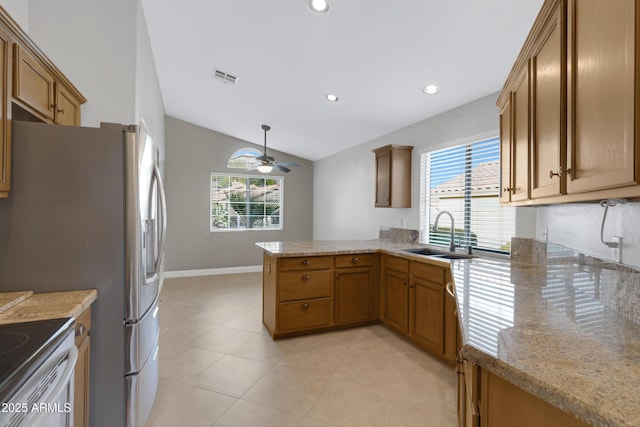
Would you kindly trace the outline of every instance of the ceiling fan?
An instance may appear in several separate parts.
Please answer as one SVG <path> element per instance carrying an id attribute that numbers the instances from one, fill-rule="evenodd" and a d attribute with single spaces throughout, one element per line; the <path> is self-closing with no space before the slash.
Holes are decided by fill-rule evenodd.
<path id="1" fill-rule="evenodd" d="M 267 155 L 267 145 L 266 147 L 267 132 L 272 128 L 269 126 L 264 124 L 260 127 L 264 130 L 264 151 L 262 156 L 255 156 L 256 164 L 246 170 L 257 170 L 263 173 L 268 173 L 272 171 L 275 166 L 278 169 L 283 172 L 290 172 L 292 167 L 300 167 L 299 163 L 291 162 L 276 162 L 274 157 Z"/>

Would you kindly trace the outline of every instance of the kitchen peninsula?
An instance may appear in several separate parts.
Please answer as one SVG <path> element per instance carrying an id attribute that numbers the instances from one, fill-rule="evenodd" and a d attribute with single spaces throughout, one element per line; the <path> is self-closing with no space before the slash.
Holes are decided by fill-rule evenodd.
<path id="1" fill-rule="evenodd" d="M 339 260 L 357 258 L 359 263 L 363 254 L 369 255 L 367 267 L 373 272 L 372 300 L 374 305 L 370 317 L 352 324 L 380 321 L 397 330 L 388 320 L 388 311 L 385 307 L 387 281 L 384 277 L 385 259 L 403 260 L 445 269 L 443 280 L 455 283 L 455 305 L 460 332 L 457 350 L 460 383 L 459 416 L 463 419 L 483 419 L 482 425 L 503 425 L 495 412 L 509 412 L 507 407 L 521 402 L 491 406 L 492 396 L 504 397 L 500 390 L 517 400 L 524 396 L 524 411 L 532 401 L 545 407 L 536 413 L 548 413 L 562 425 L 629 426 L 640 425 L 640 403 L 636 398 L 640 374 L 640 326 L 638 322 L 637 293 L 630 284 L 637 283 L 638 271 L 588 257 L 563 248 L 523 239 L 513 239 L 512 259 L 487 256 L 450 260 L 403 251 L 418 246 L 379 240 L 356 241 L 265 242 L 257 243 L 264 251 L 264 269 L 263 320 L 272 335 L 279 315 L 278 305 L 283 304 L 280 284 L 286 277 L 287 271 L 300 271 L 298 267 L 280 270 L 292 258 L 310 268 L 324 262 L 317 270 L 330 271 L 323 291 L 309 301 L 322 300 L 329 318 L 309 325 L 309 331 L 325 331 L 337 326 L 335 319 L 338 289 Z M 450 362 L 447 356 L 447 296 L 443 294 L 444 320 L 440 328 L 444 339 L 442 359 Z M 422 280 L 435 289 L 432 272 L 426 271 L 422 279 L 411 276 L 410 284 Z M 315 307 L 309 302 L 294 300 L 301 311 L 312 311 Z M 306 274 L 308 283 L 315 283 L 311 274 Z M 633 294 L 620 295 L 625 289 Z M 405 334 L 424 349 L 420 342 Z"/>

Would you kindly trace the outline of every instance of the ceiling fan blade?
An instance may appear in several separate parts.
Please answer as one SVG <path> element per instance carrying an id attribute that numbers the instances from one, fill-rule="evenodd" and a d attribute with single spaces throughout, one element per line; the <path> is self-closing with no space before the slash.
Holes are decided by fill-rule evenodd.
<path id="1" fill-rule="evenodd" d="M 281 171 L 286 173 L 291 171 L 292 170 L 288 168 L 282 165 L 283 164 L 276 163 L 274 166 L 278 168 Z"/>
<path id="2" fill-rule="evenodd" d="M 293 162 L 279 162 L 276 164 L 281 165 L 282 165 L 286 167 L 301 167 L 301 165 L 297 163 Z"/>

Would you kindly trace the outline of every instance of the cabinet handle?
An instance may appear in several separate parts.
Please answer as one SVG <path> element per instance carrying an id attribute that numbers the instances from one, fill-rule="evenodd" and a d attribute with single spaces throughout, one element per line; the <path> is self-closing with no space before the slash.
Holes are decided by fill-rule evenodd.
<path id="1" fill-rule="evenodd" d="M 448 282 L 445 287 L 446 290 L 449 295 L 455 299 L 455 294 L 453 290 L 453 282 Z"/>
<path id="2" fill-rule="evenodd" d="M 409 285 L 409 288 L 413 289 L 414 287 L 415 289 L 415 285 Z"/>
<path id="3" fill-rule="evenodd" d="M 571 174 L 571 168 L 569 168 L 566 170 L 566 174 L 569 175 Z"/>
<path id="4" fill-rule="evenodd" d="M 60 108 L 55 110 L 59 113 L 65 114 L 64 113 L 64 109 L 62 108 Z"/>
<path id="5" fill-rule="evenodd" d="M 403 283 L 403 286 L 407 286 L 407 282 L 405 280 Z"/>
<path id="6" fill-rule="evenodd" d="M 301 279 L 303 281 L 308 281 L 310 278 L 310 276 L 308 275 L 303 275 Z"/>
<path id="7" fill-rule="evenodd" d="M 549 173 L 549 178 L 553 178 L 555 176 L 562 177 L 563 173 L 563 168 L 561 167 L 560 166 L 557 173 L 556 173 L 551 170 Z"/>
<path id="8" fill-rule="evenodd" d="M 76 326 L 75 335 L 77 337 L 82 335 L 85 333 L 86 327 L 83 325 L 85 324 L 79 324 Z"/>
<path id="9" fill-rule="evenodd" d="M 301 309 L 304 311 L 308 310 L 310 307 L 311 306 L 307 303 L 305 303 L 301 305 Z"/>
<path id="10" fill-rule="evenodd" d="M 351 263 L 359 263 L 359 258 L 357 257 L 353 257 L 351 261 L 353 262 Z"/>
<path id="11" fill-rule="evenodd" d="M 305 265 L 310 265 L 310 261 L 308 259 L 304 259 L 301 263 L 301 264 L 307 266 Z"/>
<path id="12" fill-rule="evenodd" d="M 512 192 L 513 191 L 511 187 L 504 187 L 503 190 L 503 192 L 508 193 L 508 192 Z"/>

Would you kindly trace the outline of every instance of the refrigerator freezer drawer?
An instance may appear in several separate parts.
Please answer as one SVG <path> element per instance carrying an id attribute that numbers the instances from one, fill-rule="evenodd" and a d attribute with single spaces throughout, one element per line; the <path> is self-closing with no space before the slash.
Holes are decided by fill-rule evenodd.
<path id="1" fill-rule="evenodd" d="M 146 424 L 151 412 L 157 390 L 159 377 L 158 345 L 156 344 L 153 352 L 140 371 L 136 374 L 129 375 L 125 377 L 126 383 L 126 427 L 144 427 Z"/>
<path id="2" fill-rule="evenodd" d="M 129 323 L 125 324 L 126 343 L 127 348 L 126 355 L 125 375 L 138 373 L 157 345 L 159 335 L 159 331 L 158 310 L 159 312 L 158 299 L 152 306 L 152 307 L 140 321 L 133 323 Z"/>

